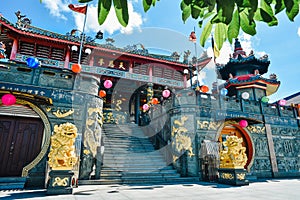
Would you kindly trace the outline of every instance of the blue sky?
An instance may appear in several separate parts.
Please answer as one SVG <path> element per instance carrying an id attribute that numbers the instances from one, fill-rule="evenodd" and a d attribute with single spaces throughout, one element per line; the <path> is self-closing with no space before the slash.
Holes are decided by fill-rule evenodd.
<path id="1" fill-rule="evenodd" d="M 93 37 L 98 30 L 102 30 L 105 38 L 111 37 L 115 40 L 114 44 L 118 47 L 141 43 L 148 49 L 162 50 L 160 52 L 172 52 L 177 51 L 182 55 L 184 51 L 190 50 L 194 56 L 196 49 L 198 57 L 205 50 L 212 56 L 211 44 L 208 40 L 204 48 L 198 46 L 201 30 L 197 25 L 198 21 L 189 18 L 185 24 L 181 19 L 180 0 L 162 0 L 158 1 L 155 7 L 144 13 L 141 0 L 130 0 L 129 6 L 130 18 L 128 27 L 124 28 L 117 21 L 113 12 L 110 13 L 106 22 L 100 27 L 97 21 L 97 1 L 94 1 L 89 4 L 86 29 L 86 34 Z M 270 73 L 275 73 L 281 82 L 281 85 L 277 93 L 270 96 L 271 101 L 275 101 L 300 91 L 299 81 L 300 71 L 300 32 L 300 20 L 298 15 L 294 22 L 290 22 L 283 12 L 278 17 L 279 21 L 279 25 L 275 27 L 269 27 L 265 24 L 261 23 L 257 23 L 257 35 L 251 37 L 248 35 L 241 33 L 239 38 L 244 49 L 248 54 L 252 49 L 257 58 L 267 53 L 271 62 L 268 73 L 263 76 L 267 78 Z M 66 6 L 70 3 L 77 4 L 77 1 L 63 0 L 42 0 L 41 4 L 39 0 L 1 0 L 1 5 L 0 12 L 6 18 L 12 22 L 16 22 L 16 17 L 14 13 L 19 10 L 25 15 L 32 20 L 32 25 L 54 32 L 64 34 L 75 28 L 82 29 L 84 15 L 73 12 Z M 201 82 L 211 87 L 211 82 L 215 80 L 214 65 L 212 61 L 200 75 Z M 232 44 L 225 43 L 221 51 L 221 55 L 216 61 L 220 63 L 226 63 L 228 59 L 229 55 L 233 51 Z M 188 40 L 189 33 L 195 29 L 198 40 L 196 47 Z M 105 43 L 104 39 L 98 43 Z"/>

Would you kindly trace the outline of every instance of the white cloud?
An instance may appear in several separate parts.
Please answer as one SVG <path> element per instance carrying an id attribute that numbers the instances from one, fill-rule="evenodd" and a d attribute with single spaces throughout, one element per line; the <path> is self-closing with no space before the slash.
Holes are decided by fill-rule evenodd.
<path id="1" fill-rule="evenodd" d="M 136 3 L 136 0 L 129 0 L 128 3 L 129 21 L 128 26 L 124 27 L 118 22 L 113 5 L 112 6 L 106 20 L 103 25 L 100 26 L 98 22 L 98 11 L 97 4 L 89 4 L 87 14 L 87 20 L 85 28 L 85 32 L 97 32 L 100 30 L 103 32 L 107 32 L 112 35 L 114 32 L 119 31 L 125 34 L 130 34 L 135 28 L 139 29 L 143 23 L 142 15 L 134 10 L 133 4 Z M 43 0 L 42 2 L 49 11 L 52 16 L 65 20 L 71 20 L 66 17 L 65 13 L 71 13 L 74 18 L 76 29 L 82 30 L 83 25 L 85 16 L 83 14 L 74 12 L 68 8 L 69 0 L 65 1 L 66 0 Z"/>
<path id="2" fill-rule="evenodd" d="M 65 1 L 59 0 L 43 0 L 42 3 L 46 5 L 44 6 L 49 9 L 51 15 L 64 20 L 67 20 L 67 17 L 62 13 L 64 12 L 70 9 L 66 6 Z"/>
<path id="3" fill-rule="evenodd" d="M 128 4 L 129 20 L 128 24 L 125 28 L 119 23 L 114 10 L 113 6 L 112 6 L 110 11 L 105 22 L 100 26 L 98 22 L 97 7 L 97 5 L 89 5 L 87 15 L 87 20 L 85 30 L 87 32 L 96 32 L 100 30 L 103 32 L 108 32 L 110 35 L 117 31 L 119 31 L 122 33 L 128 34 L 132 33 L 133 29 L 137 28 L 138 29 L 140 28 L 143 22 L 141 14 L 135 12 L 131 1 L 129 1 Z M 81 30 L 83 25 L 84 20 L 84 16 L 82 14 L 73 12 L 73 17 L 74 15 L 75 22 L 77 29 Z"/>
<path id="4" fill-rule="evenodd" d="M 230 55 L 233 51 L 231 46 L 229 42 L 225 41 L 227 42 L 224 42 L 222 47 L 220 51 L 220 55 L 217 59 L 216 57 L 216 62 L 222 64 L 224 64 L 228 62 L 229 60 L 229 53 Z M 213 52 L 212 47 L 209 47 L 207 50 L 208 55 L 209 57 L 213 57 Z"/>
<path id="5" fill-rule="evenodd" d="M 300 27 L 298 27 L 298 29 L 297 33 L 300 38 Z"/>
<path id="6" fill-rule="evenodd" d="M 267 54 L 265 51 L 255 51 L 255 49 L 253 47 L 253 38 L 252 36 L 242 32 L 238 38 L 244 51 L 245 51 L 246 55 L 250 55 L 249 54 L 252 49 L 253 51 L 257 58 Z M 224 42 L 224 43 L 221 50 L 220 51 L 220 55 L 216 60 L 217 63 L 221 64 L 225 64 L 229 61 L 230 55 L 231 54 L 233 53 L 234 49 L 234 44 L 235 40 L 234 39 L 232 44 L 231 45 L 228 41 Z M 213 52 L 212 47 L 209 47 L 207 50 L 208 56 L 213 57 Z"/>

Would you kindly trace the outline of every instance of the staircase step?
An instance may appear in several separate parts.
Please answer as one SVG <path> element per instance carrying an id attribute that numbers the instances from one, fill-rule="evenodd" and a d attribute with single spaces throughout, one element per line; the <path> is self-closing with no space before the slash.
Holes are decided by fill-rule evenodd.
<path id="1" fill-rule="evenodd" d="M 116 124 L 103 124 L 103 133 L 105 149 L 104 153 L 103 164 L 101 171 L 100 180 L 79 180 L 79 185 L 92 184 L 127 184 L 150 183 L 161 183 L 165 182 L 182 181 L 180 182 L 195 180 L 193 179 L 181 178 L 179 173 L 171 166 L 167 166 L 161 153 L 154 148 L 148 137 L 143 134 L 143 129 L 134 124 L 114 125 Z"/>
<path id="2" fill-rule="evenodd" d="M 26 179 L 26 177 L 1 177 L 0 180 L 0 190 L 4 190 L 19 189 L 23 189 L 25 185 Z"/>

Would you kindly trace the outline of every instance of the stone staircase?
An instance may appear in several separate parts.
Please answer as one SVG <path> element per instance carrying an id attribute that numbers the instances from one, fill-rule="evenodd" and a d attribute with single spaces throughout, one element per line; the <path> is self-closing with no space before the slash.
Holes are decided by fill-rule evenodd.
<path id="1" fill-rule="evenodd" d="M 81 184 L 88 183 L 85 184 L 147 184 L 173 182 L 186 182 L 195 181 L 195 178 L 182 178 L 172 166 L 168 166 L 164 160 L 160 152 L 155 150 L 148 138 L 144 136 L 143 132 L 137 125 L 133 124 L 118 125 L 114 124 L 104 124 L 104 129 L 103 133 L 105 149 L 104 154 L 103 165 L 101 171 L 101 176 L 100 180 L 92 180 L 81 182 Z"/>
<path id="2" fill-rule="evenodd" d="M 3 190 L 9 190 L 24 189 L 25 184 L 26 180 L 26 177 L 0 177 L 0 191 Z"/>

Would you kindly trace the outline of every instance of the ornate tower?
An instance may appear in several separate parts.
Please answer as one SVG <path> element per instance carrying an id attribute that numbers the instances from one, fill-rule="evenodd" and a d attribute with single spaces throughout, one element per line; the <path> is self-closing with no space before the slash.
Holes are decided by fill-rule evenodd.
<path id="1" fill-rule="evenodd" d="M 268 96 L 276 92 L 280 84 L 280 81 L 277 81 L 276 75 L 272 74 L 269 78 L 263 78 L 262 75 L 268 72 L 268 69 L 270 62 L 267 55 L 262 56 L 264 57 L 256 58 L 254 55 L 252 50 L 248 56 L 241 46 L 240 42 L 235 38 L 234 53 L 230 57 L 229 62 L 224 65 L 217 66 L 218 74 L 218 78 L 222 79 L 226 81 L 222 87 L 227 88 L 228 92 L 227 96 L 233 96 L 240 97 L 243 95 L 247 96 L 251 100 L 260 100 L 263 96 Z"/>

